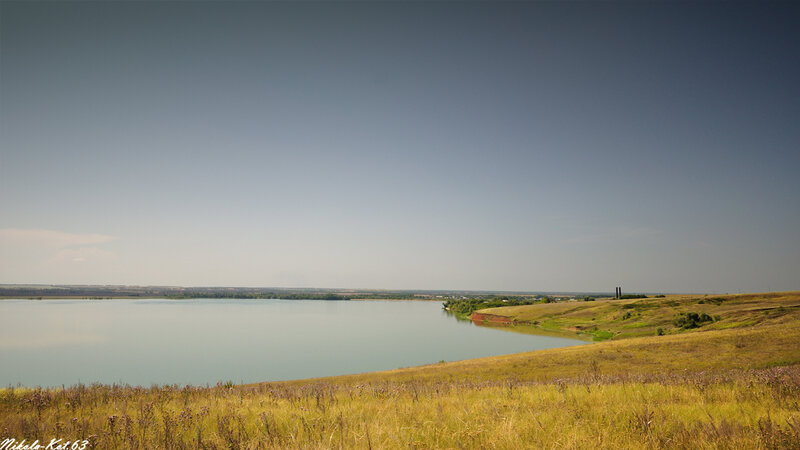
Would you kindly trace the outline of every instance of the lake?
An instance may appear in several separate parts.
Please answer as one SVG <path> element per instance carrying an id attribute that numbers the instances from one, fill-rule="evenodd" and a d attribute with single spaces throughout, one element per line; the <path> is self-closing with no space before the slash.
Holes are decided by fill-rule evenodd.
<path id="1" fill-rule="evenodd" d="M 136 300 L 0 300 L 0 387 L 21 384 L 27 386 L 56 386 L 98 382 L 148 386 L 152 384 L 205 385 L 228 381 L 246 383 L 316 377 L 384 370 L 433 363 L 583 344 L 580 340 L 522 334 L 477 326 L 467 321 L 460 321 L 443 311 L 440 302 L 193 299 L 189 300 L 141 299 Z"/>

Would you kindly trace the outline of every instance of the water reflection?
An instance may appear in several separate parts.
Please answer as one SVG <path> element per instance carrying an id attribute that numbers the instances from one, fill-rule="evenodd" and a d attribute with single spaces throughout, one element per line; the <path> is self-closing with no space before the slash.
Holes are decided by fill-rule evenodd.
<path id="1" fill-rule="evenodd" d="M 240 300 L 115 300 L 93 301 L 55 300 L 40 301 L 0 300 L 0 316 L 4 318 L 4 326 L 0 330 L 0 386 L 16 384 L 54 386 L 96 382 L 140 385 L 161 384 L 213 384 L 219 381 L 250 382 L 304 378 L 390 369 L 417 365 L 580 344 L 577 340 L 510 333 L 506 330 L 478 327 L 443 310 L 440 302 L 394 301 Z"/>

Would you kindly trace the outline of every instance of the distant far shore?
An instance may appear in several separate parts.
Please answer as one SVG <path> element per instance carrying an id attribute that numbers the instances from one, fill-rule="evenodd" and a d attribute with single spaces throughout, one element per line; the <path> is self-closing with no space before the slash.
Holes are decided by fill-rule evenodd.
<path id="1" fill-rule="evenodd" d="M 280 297 L 178 297 L 156 296 L 75 296 L 57 295 L 55 296 L 0 296 L 0 301 L 5 300 L 182 300 L 203 299 L 228 300 L 321 300 L 317 298 L 294 298 L 288 299 Z M 405 297 L 401 298 L 353 298 L 331 299 L 321 299 L 331 301 L 413 301 L 428 302 L 443 301 L 439 298 L 426 298 Z"/>
<path id="2" fill-rule="evenodd" d="M 598 298 L 612 296 L 612 292 L 572 292 L 566 293 L 506 291 L 454 290 L 416 290 L 350 289 L 340 288 L 222 287 L 140 286 L 116 285 L 42 285 L 20 284 L 0 284 L 0 299 L 30 299 L 34 300 L 55 299 L 82 299 L 91 300 L 124 299 L 272 299 L 355 300 L 391 300 L 442 301 L 457 299 L 483 299 L 498 298 L 533 299 L 545 297 L 566 299 L 589 296 Z"/>
<path id="3" fill-rule="evenodd" d="M 441 301 L 444 299 L 438 298 L 431 298 L 409 297 L 403 297 L 399 298 L 353 298 L 349 300 L 354 301 L 424 301 L 428 302 L 433 301 Z"/>

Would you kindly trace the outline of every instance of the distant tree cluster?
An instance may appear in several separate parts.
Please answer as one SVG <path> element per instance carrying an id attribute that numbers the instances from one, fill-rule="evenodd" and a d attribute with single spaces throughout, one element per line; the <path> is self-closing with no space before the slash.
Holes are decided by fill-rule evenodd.
<path id="1" fill-rule="evenodd" d="M 673 318 L 673 324 L 677 327 L 684 329 L 698 328 L 699 327 L 706 323 L 713 322 L 714 318 L 705 313 L 688 312 L 677 315 Z"/>
<path id="2" fill-rule="evenodd" d="M 500 297 L 495 297 L 487 299 L 482 298 L 456 299 L 448 300 L 443 303 L 443 308 L 448 311 L 460 316 L 469 316 L 476 310 L 496 307 L 511 306 L 527 305 L 539 303 L 548 303 L 553 301 L 547 297 L 540 299 L 528 297 L 515 297 L 504 296 Z"/>
<path id="3" fill-rule="evenodd" d="M 196 290 L 192 290 L 178 294 L 168 295 L 167 298 L 174 299 L 189 299 L 204 298 L 221 299 L 225 298 L 234 299 L 275 299 L 298 300 L 302 299 L 321 300 L 350 300 L 347 297 L 332 293 L 296 293 L 274 292 L 236 293 Z"/>

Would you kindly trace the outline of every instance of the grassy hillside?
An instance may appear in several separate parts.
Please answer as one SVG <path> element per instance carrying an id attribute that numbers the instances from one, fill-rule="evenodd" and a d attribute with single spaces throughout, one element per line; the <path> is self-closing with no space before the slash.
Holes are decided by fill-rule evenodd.
<path id="1" fill-rule="evenodd" d="M 719 303 L 699 303 L 700 297 L 646 299 L 658 306 L 625 308 L 631 301 L 536 305 L 517 310 L 496 310 L 491 313 L 555 323 L 564 331 L 592 321 L 614 335 L 612 340 L 595 344 L 347 376 L 239 386 L 142 388 L 98 386 L 48 390 L 6 389 L 0 392 L 0 439 L 87 439 L 98 448 L 630 448 L 798 448 L 800 437 L 800 310 L 795 306 L 800 294 L 729 296 Z M 712 307 L 720 319 L 693 329 L 668 328 L 668 334 L 626 338 L 630 320 L 614 316 L 632 310 L 647 327 L 670 327 L 673 315 Z"/>
<path id="2" fill-rule="evenodd" d="M 478 317 L 487 319 L 502 318 L 514 324 L 534 327 L 543 331 L 566 332 L 595 340 L 616 339 L 656 335 L 660 332 L 667 334 L 747 327 L 761 324 L 778 323 L 786 319 L 796 317 L 800 306 L 800 292 L 703 296 L 689 295 L 676 295 L 659 298 L 620 300 L 607 299 L 590 302 L 570 302 L 484 309 L 476 312 Z M 689 327 L 678 325 L 682 316 L 691 313 L 704 314 L 712 320 L 693 324 L 698 327 Z"/>

